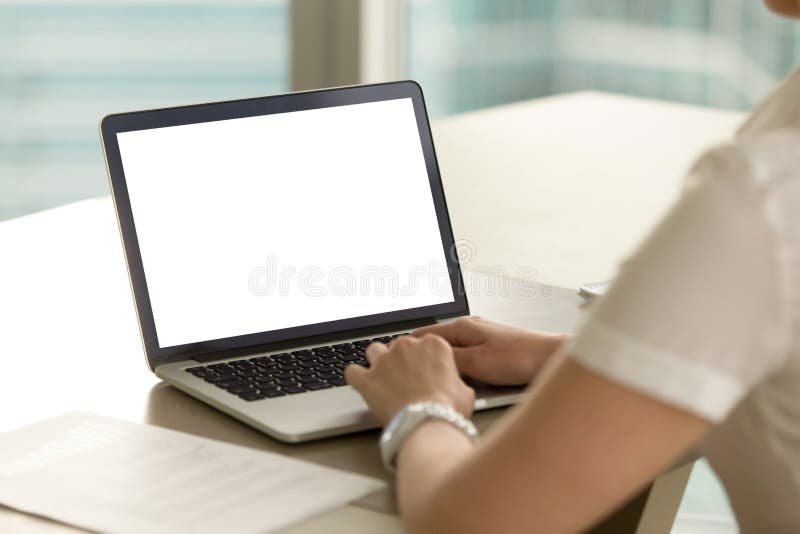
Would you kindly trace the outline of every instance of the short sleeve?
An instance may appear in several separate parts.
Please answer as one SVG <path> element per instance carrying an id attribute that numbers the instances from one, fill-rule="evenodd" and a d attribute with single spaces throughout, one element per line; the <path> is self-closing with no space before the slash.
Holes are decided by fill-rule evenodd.
<path id="1" fill-rule="evenodd" d="M 777 238 L 765 215 L 763 192 L 749 177 L 748 160 L 735 144 L 711 151 L 693 169 L 682 197 L 631 258 L 623 264 L 613 286 L 589 313 L 568 347 L 569 356 L 597 373 L 714 422 L 722 420 L 749 390 L 785 363 L 789 328 L 781 302 Z"/>

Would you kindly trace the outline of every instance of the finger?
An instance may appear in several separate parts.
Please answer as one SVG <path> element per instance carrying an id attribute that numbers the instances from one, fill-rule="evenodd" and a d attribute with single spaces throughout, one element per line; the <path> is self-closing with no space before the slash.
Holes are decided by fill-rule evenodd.
<path id="1" fill-rule="evenodd" d="M 344 376 L 349 385 L 351 385 L 354 389 L 360 393 L 362 392 L 367 378 L 368 369 L 356 364 L 349 364 L 344 371 Z"/>
<path id="2" fill-rule="evenodd" d="M 379 342 L 375 342 L 368 346 L 365 352 L 366 359 L 369 361 L 370 365 L 374 366 L 378 358 L 384 354 L 390 352 L 387 346 Z"/>
<path id="3" fill-rule="evenodd" d="M 481 341 L 480 333 L 473 323 L 471 317 L 457 320 L 421 328 L 410 334 L 415 337 L 420 337 L 430 334 L 439 335 L 454 346 L 466 346 L 473 345 Z"/>
<path id="4" fill-rule="evenodd" d="M 440 332 L 446 328 L 450 323 L 440 323 L 420 328 L 413 331 L 409 335 L 413 337 L 422 337 L 426 335 L 431 334 L 441 335 Z"/>

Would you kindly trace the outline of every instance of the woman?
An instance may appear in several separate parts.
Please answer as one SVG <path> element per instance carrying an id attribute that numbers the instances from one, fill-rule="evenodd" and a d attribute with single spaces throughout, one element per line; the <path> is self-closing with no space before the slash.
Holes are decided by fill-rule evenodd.
<path id="1" fill-rule="evenodd" d="M 524 331 L 473 318 L 422 329 L 387 346 L 374 343 L 367 351 L 371 369 L 349 366 L 345 375 L 384 425 L 394 420 L 383 444 L 385 460 L 396 467 L 399 506 L 411 532 L 568 532 L 586 529 L 628 499 L 692 447 L 707 457 L 723 482 L 743 532 L 800 532 L 800 346 L 796 334 L 800 317 L 800 74 L 798 70 L 755 112 L 730 144 L 711 151 L 691 170 L 685 194 L 632 259 L 623 265 L 615 284 L 595 308 L 573 339 Z M 459 378 L 459 372 L 495 384 L 527 384 L 544 364 L 528 399 L 516 407 L 474 446 L 467 420 L 473 408 L 474 392 Z M 800 18 L 800 1 L 768 0 L 770 8 Z"/>

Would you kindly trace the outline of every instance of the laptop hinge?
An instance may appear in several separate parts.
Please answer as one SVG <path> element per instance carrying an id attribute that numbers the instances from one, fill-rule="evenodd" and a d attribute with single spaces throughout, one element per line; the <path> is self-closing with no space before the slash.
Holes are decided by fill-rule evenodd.
<path id="1" fill-rule="evenodd" d="M 331 343 L 344 339 L 360 337 L 368 337 L 389 332 L 414 329 L 433 324 L 437 322 L 435 318 L 422 319 L 381 325 L 331 334 L 319 335 L 260 345 L 193 355 L 191 359 L 201 362 L 205 362 L 234 357 L 252 355 L 267 352 L 272 352 L 292 349 L 304 346 Z"/>

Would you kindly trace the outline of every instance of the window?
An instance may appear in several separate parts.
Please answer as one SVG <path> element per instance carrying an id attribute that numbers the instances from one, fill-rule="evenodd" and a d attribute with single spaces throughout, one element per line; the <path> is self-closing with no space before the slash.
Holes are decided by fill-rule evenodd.
<path id="1" fill-rule="evenodd" d="M 593 89 L 735 109 L 749 109 L 792 67 L 800 49 L 800 33 L 796 25 L 770 14 L 761 3 L 750 0 L 607 0 L 505 0 L 499 3 L 479 0 L 408 0 L 408 75 L 423 82 L 433 116 L 569 91 Z"/>
<path id="2" fill-rule="evenodd" d="M 288 90 L 288 0 L 239 0 L 227 3 L 221 0 L 179 0 L 168 3 L 110 0 L 57 2 L 0 0 L 0 167 L 0 220 L 77 200 L 109 193 L 97 125 L 104 115 L 115 112 L 215 100 L 259 96 Z"/>

